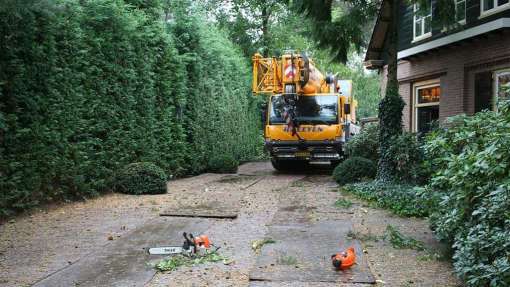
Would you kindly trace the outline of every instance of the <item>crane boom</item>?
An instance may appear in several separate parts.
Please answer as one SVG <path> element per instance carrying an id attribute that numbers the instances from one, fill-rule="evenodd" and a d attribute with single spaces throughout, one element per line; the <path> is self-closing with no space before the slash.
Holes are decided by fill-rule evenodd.
<path id="1" fill-rule="evenodd" d="M 327 79 L 315 66 L 312 60 L 303 54 L 286 54 L 280 57 L 263 58 L 260 54 L 256 53 L 252 58 L 253 66 L 253 73 L 252 90 L 254 94 L 267 94 L 286 93 L 285 87 L 291 85 L 295 87 L 294 93 L 301 94 L 309 94 L 330 92 Z"/>

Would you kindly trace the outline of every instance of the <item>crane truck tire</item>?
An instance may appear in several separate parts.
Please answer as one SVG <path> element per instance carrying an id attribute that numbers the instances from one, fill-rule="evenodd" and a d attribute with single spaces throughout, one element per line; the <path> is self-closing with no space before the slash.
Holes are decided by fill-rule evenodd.
<path id="1" fill-rule="evenodd" d="M 302 171 L 307 169 L 308 165 L 309 164 L 305 161 L 297 160 L 280 160 L 272 158 L 271 161 L 272 166 L 275 170 L 283 172 L 288 171 Z"/>
<path id="2" fill-rule="evenodd" d="M 289 171 L 290 169 L 290 162 L 286 161 L 283 161 L 272 158 L 271 161 L 271 163 L 274 169 L 278 171 Z"/>

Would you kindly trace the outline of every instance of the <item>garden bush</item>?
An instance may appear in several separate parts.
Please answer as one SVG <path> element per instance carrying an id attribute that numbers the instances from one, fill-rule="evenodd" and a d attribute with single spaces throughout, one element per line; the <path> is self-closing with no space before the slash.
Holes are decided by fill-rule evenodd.
<path id="1" fill-rule="evenodd" d="M 250 92 L 250 67 L 240 51 L 223 33 L 207 22 L 203 21 L 202 12 L 188 1 L 166 1 L 173 19 L 165 24 L 161 18 L 162 1 L 129 1 L 130 5 L 121 0 L 98 0 L 90 1 L 68 0 L 30 0 L 26 1 L 4 0 L 0 5 L 0 35 L 9 41 L 0 40 L 0 165 L 0 217 L 47 201 L 88 197 L 105 191 L 110 187 L 108 181 L 116 171 L 133 162 L 151 162 L 162 168 L 166 174 L 174 176 L 199 173 L 208 169 L 211 155 L 228 153 L 237 162 L 247 160 L 261 153 L 263 139 L 260 131 L 257 104 Z"/>
<path id="2" fill-rule="evenodd" d="M 431 192 L 423 188 L 412 186 L 414 185 L 397 184 L 379 181 L 370 181 L 366 182 L 350 184 L 343 186 L 341 190 L 350 193 L 362 199 L 373 203 L 379 207 L 388 209 L 401 216 L 412 217 L 425 217 L 429 215 L 430 211 L 438 201 L 437 194 Z"/>
<path id="3" fill-rule="evenodd" d="M 361 131 L 361 132 L 349 140 L 346 145 L 346 152 L 348 156 L 352 156 L 363 157 L 371 160 L 377 162 L 379 158 L 379 145 L 378 141 L 379 131 L 379 124 L 367 124 Z"/>
<path id="4" fill-rule="evenodd" d="M 391 160 L 396 172 L 393 180 L 397 182 L 410 183 L 424 183 L 427 178 L 426 169 L 423 168 L 424 162 L 423 153 L 421 145 L 415 133 L 404 132 L 400 135 L 393 137 L 391 141 L 392 143 L 386 151 L 392 155 Z"/>
<path id="5" fill-rule="evenodd" d="M 376 173 L 376 164 L 372 160 L 361 157 L 349 157 L 338 165 L 333 171 L 333 177 L 335 181 L 341 185 L 358 181 L 365 179 L 370 179 L 375 177 Z"/>
<path id="6" fill-rule="evenodd" d="M 472 116 L 458 116 L 450 120 L 446 126 L 430 134 L 425 145 L 425 154 L 430 167 L 435 172 L 432 176 L 429 188 L 433 189 L 441 194 L 442 198 L 431 216 L 432 225 L 438 237 L 452 244 L 454 251 L 453 256 L 455 271 L 469 286 L 507 286 L 510 281 L 510 134 L 510 111 L 508 102 L 501 104 L 498 112 L 485 111 Z"/>
<path id="7" fill-rule="evenodd" d="M 213 155 L 210 159 L 208 165 L 209 166 L 208 171 L 218 173 L 236 173 L 238 168 L 239 163 L 235 158 L 228 154 L 220 154 L 216 155 Z"/>
<path id="8" fill-rule="evenodd" d="M 410 183 L 423 183 L 427 178 L 426 169 L 423 168 L 423 152 L 420 143 L 415 133 L 405 132 L 399 135 L 396 135 L 391 138 L 391 142 L 386 151 L 389 154 L 388 159 L 395 172 L 391 181 Z M 346 152 L 348 156 L 355 156 L 367 158 L 375 162 L 379 160 L 379 124 L 369 124 L 357 135 L 347 142 L 346 147 Z"/>
<path id="9" fill-rule="evenodd" d="M 140 163 L 133 163 L 126 166 L 119 171 L 115 176 L 113 184 L 113 191 L 129 194 L 158 194 L 167 193 L 166 185 L 168 178 L 164 171 L 153 163 L 142 162 Z"/>

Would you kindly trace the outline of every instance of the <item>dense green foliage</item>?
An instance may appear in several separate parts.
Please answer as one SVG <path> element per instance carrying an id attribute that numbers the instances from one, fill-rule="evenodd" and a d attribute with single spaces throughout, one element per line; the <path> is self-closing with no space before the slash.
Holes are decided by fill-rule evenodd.
<path id="1" fill-rule="evenodd" d="M 367 72 L 363 67 L 361 60 L 357 54 L 355 53 L 350 54 L 349 63 L 346 65 L 338 63 L 330 62 L 330 58 L 325 51 L 318 50 L 313 55 L 319 68 L 323 71 L 338 75 L 338 79 L 350 79 L 353 83 L 353 90 L 354 98 L 358 103 L 356 110 L 356 117 L 359 119 L 367 117 L 373 117 L 377 116 L 378 110 L 378 104 L 381 99 L 380 94 L 380 77 L 374 72 Z"/>
<path id="2" fill-rule="evenodd" d="M 391 139 L 391 144 L 387 150 L 387 153 L 391 155 L 391 162 L 395 170 L 394 180 L 398 182 L 415 183 L 423 183 L 427 177 L 426 169 L 424 169 L 424 161 L 423 150 L 421 144 L 418 140 L 416 134 L 407 132 L 402 133 L 402 134 L 395 136 Z"/>
<path id="3" fill-rule="evenodd" d="M 395 163 L 390 160 L 394 155 L 388 150 L 391 145 L 391 139 L 399 134 L 402 130 L 401 119 L 404 103 L 398 93 L 397 62 L 399 35 L 399 27 L 401 20 L 401 1 L 357 1 L 352 0 L 340 1 L 320 1 L 294 0 L 287 2 L 299 12 L 307 16 L 312 22 L 312 37 L 317 40 L 319 48 L 326 48 L 334 55 L 335 59 L 345 63 L 348 59 L 349 54 L 353 48 L 359 52 L 367 43 L 372 31 L 370 23 L 375 19 L 380 9 L 385 9 L 385 20 L 387 30 L 384 35 L 384 52 L 382 58 L 386 65 L 386 84 L 385 97 L 380 100 L 378 113 L 380 125 L 380 156 L 378 164 L 378 179 L 384 181 L 393 181 L 398 173 Z M 451 27 L 458 25 L 454 20 L 455 9 L 453 0 L 438 0 L 434 6 L 434 12 L 439 17 L 433 17 L 434 26 L 438 28 Z M 419 4 L 417 13 L 421 14 L 430 12 L 430 1 L 424 0 L 413 0 L 409 3 Z"/>
<path id="4" fill-rule="evenodd" d="M 395 184 L 379 181 L 369 181 L 358 183 L 350 184 L 343 187 L 342 190 L 352 194 L 360 198 L 374 203 L 376 206 L 389 209 L 398 215 L 405 216 L 424 217 L 429 215 L 431 209 L 437 200 L 437 196 L 427 192 L 422 188 L 418 188 L 411 185 L 403 184 Z"/>
<path id="5" fill-rule="evenodd" d="M 358 102 L 356 113 L 358 118 L 376 116 L 380 96 L 379 91 L 380 79 L 376 72 L 368 72 L 364 68 L 359 54 L 351 52 L 346 56 L 349 61 L 348 65 L 332 61 L 331 51 L 327 49 L 321 49 L 312 37 L 313 31 L 312 21 L 282 4 L 287 1 L 277 0 L 266 1 L 256 0 L 205 0 L 212 14 L 218 23 L 227 33 L 233 42 L 240 44 L 245 55 L 251 58 L 256 51 L 262 52 L 267 51 L 269 56 L 276 56 L 287 50 L 307 53 L 322 72 L 327 73 L 337 74 L 339 79 L 351 79 L 353 83 L 353 90 L 355 98 Z M 267 24 L 263 24 L 262 9 L 266 9 Z M 369 26 L 364 27 L 366 33 L 372 32 Z"/>
<path id="6" fill-rule="evenodd" d="M 360 157 L 349 157 L 338 165 L 334 170 L 332 175 L 335 181 L 341 185 L 347 184 L 365 179 L 370 179 L 375 177 L 376 173 L 376 164 L 371 160 L 366 158 Z"/>
<path id="7" fill-rule="evenodd" d="M 211 155 L 209 159 L 208 166 L 209 166 L 208 171 L 220 173 L 236 173 L 239 163 L 232 155 L 228 154 L 218 154 L 216 155 Z"/>
<path id="8" fill-rule="evenodd" d="M 139 163 L 135 163 L 129 164 L 118 171 L 113 180 L 112 187 L 114 191 L 129 194 L 159 194 L 166 193 L 166 185 L 168 177 L 162 169 L 152 163 L 143 162 Z"/>
<path id="9" fill-rule="evenodd" d="M 188 156 L 189 164 L 188 170 L 194 173 L 201 172 L 205 170 L 217 170 L 216 166 L 209 166 L 208 163 L 215 163 L 214 157 L 223 155 L 236 163 L 247 160 L 261 154 L 263 143 L 261 135 L 259 111 L 259 101 L 264 99 L 257 99 L 251 95 L 251 82 L 249 63 L 238 49 L 229 41 L 227 37 L 213 26 L 202 20 L 202 12 L 188 9 L 186 6 L 174 7 L 174 12 L 177 17 L 170 28 L 176 39 L 176 46 L 186 65 L 187 84 L 184 88 L 186 96 L 186 103 L 183 109 L 185 126 L 188 131 L 187 138 L 190 148 Z"/>
<path id="10" fill-rule="evenodd" d="M 459 116 L 451 118 L 443 127 L 429 134 L 423 146 L 427 170 L 432 173 L 429 185 L 424 188 L 393 184 L 379 181 L 344 185 L 344 190 L 403 216 L 429 216 L 433 228 L 438 238 L 449 243 L 453 250 L 453 259 L 456 272 L 469 286 L 503 286 L 510 281 L 510 149 L 510 103 L 503 103 L 498 112 L 482 112 L 472 116 Z M 401 143 L 395 146 L 412 147 L 401 152 L 406 161 L 418 145 L 413 135 L 400 135 Z"/>
<path id="11" fill-rule="evenodd" d="M 380 102 L 378 115 L 380 126 L 379 131 L 380 155 L 378 165 L 378 179 L 384 181 L 393 181 L 397 176 L 397 167 L 394 159 L 396 155 L 392 151 L 391 147 L 393 144 L 393 140 L 402 133 L 402 111 L 405 104 L 404 102 L 398 93 L 398 90 L 388 90 L 387 93 Z"/>
<path id="12" fill-rule="evenodd" d="M 500 112 L 482 112 L 472 116 L 459 116 L 451 119 L 446 128 L 438 130 L 429 135 L 425 148 L 431 167 L 435 171 L 429 188 L 442 194 L 442 198 L 431 217 L 432 225 L 438 237 L 451 243 L 454 249 L 453 257 L 455 269 L 459 276 L 466 281 L 468 286 L 504 286 L 510 282 L 510 145 L 510 110 L 507 102 L 500 107 Z"/>
<path id="13" fill-rule="evenodd" d="M 415 134 L 405 132 L 391 138 L 391 145 L 387 148 L 387 153 L 393 155 L 388 160 L 395 169 L 395 174 L 392 181 L 404 183 L 423 183 L 427 177 L 427 170 L 424 166 L 424 160 L 422 147 Z M 375 124 L 370 124 L 363 128 L 361 132 L 350 140 L 346 145 L 346 151 L 348 156 L 358 156 L 368 158 L 378 163 L 380 146 L 378 139 L 379 132 L 379 125 Z"/>
<path id="14" fill-rule="evenodd" d="M 367 124 L 361 131 L 361 132 L 349 140 L 346 145 L 346 152 L 348 156 L 354 156 L 363 157 L 371 160 L 377 162 L 379 158 L 379 141 L 378 143 L 379 128 L 378 124 Z"/>
<path id="15" fill-rule="evenodd" d="M 368 24 L 372 21 L 377 13 L 379 4 L 369 1 L 353 1 L 349 0 L 344 2 L 332 1 L 320 1 L 294 0 L 289 1 L 296 10 L 307 15 L 312 20 L 313 33 L 312 35 L 319 45 L 319 47 L 330 50 L 334 55 L 335 59 L 345 63 L 348 55 L 353 47 L 359 52 L 361 48 L 366 46 L 367 35 L 371 32 Z"/>
<path id="16" fill-rule="evenodd" d="M 136 6 L 127 5 L 123 0 L 68 0 L 48 1 L 42 0 L 20 1 L 8 0 L 0 4 L 0 33 L 5 40 L 0 41 L 0 176 L 0 216 L 28 207 L 43 201 L 90 196 L 107 189 L 109 180 L 119 169 L 133 162 L 150 162 L 162 168 L 166 174 L 175 176 L 208 170 L 210 155 L 226 154 L 238 161 L 246 160 L 257 154 L 262 144 L 257 125 L 259 121 L 255 103 L 251 99 L 249 91 L 249 66 L 239 50 L 215 26 L 199 20 L 202 14 L 189 8 L 187 1 L 178 1 L 170 7 L 173 20 L 168 28 L 161 20 L 160 2 L 128 1 Z"/>

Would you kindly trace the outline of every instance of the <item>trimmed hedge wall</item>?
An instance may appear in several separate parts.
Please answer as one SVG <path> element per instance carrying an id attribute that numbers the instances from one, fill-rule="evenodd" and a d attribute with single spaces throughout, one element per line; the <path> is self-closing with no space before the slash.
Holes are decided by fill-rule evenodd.
<path id="1" fill-rule="evenodd" d="M 117 170 L 133 162 L 150 162 L 161 168 L 171 177 L 208 170 L 209 156 L 220 153 L 234 158 L 236 162 L 250 159 L 260 153 L 262 139 L 258 125 L 257 103 L 252 100 L 249 89 L 249 66 L 239 50 L 220 32 L 213 26 L 198 20 L 201 16 L 198 12 L 187 9 L 189 3 L 177 0 L 172 8 L 173 22 L 167 25 L 160 20 L 162 13 L 159 1 L 139 7 L 127 4 L 121 0 L 37 0 L 25 1 L 5 0 L 0 6 L 0 145 L 0 217 L 45 201 L 92 196 L 108 189 L 108 183 Z"/>

